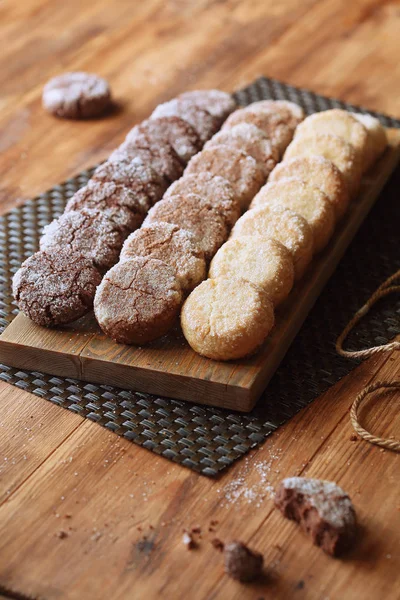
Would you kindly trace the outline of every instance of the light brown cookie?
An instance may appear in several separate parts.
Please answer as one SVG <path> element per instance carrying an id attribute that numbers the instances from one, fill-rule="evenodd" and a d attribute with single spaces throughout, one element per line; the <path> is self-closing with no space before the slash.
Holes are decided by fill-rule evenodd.
<path id="1" fill-rule="evenodd" d="M 180 177 L 183 172 L 183 165 L 170 144 L 166 141 L 162 143 L 156 140 L 155 142 L 143 135 L 142 135 L 137 137 L 132 141 L 125 141 L 109 156 L 109 162 L 125 162 L 130 163 L 135 159 L 140 159 L 144 164 L 148 165 L 159 175 L 165 179 L 168 185 Z"/>
<path id="2" fill-rule="evenodd" d="M 83 119 L 96 117 L 103 113 L 111 104 L 111 94 L 108 82 L 104 79 L 92 73 L 80 72 L 70 72 L 51 78 L 44 88 L 42 99 L 43 105 L 46 110 L 57 117 L 73 119 Z"/>
<path id="3" fill-rule="evenodd" d="M 368 136 L 366 128 L 350 113 L 344 110 L 336 109 L 315 113 L 307 117 L 297 128 L 295 134 L 295 139 L 301 137 L 306 138 L 311 137 L 315 134 L 332 134 L 340 137 L 352 145 L 357 154 L 362 165 L 365 163 Z"/>
<path id="4" fill-rule="evenodd" d="M 233 190 L 235 196 L 239 202 L 243 210 L 247 209 L 250 202 L 265 180 L 263 170 L 257 163 L 254 158 L 235 148 L 230 148 L 223 146 L 217 146 L 217 147 L 206 149 L 191 159 L 185 171 L 185 175 L 197 174 L 207 172 L 213 175 L 219 175 L 228 180 Z"/>
<path id="5" fill-rule="evenodd" d="M 287 122 L 290 127 L 294 130 L 300 122 L 304 120 L 305 114 L 301 106 L 293 102 L 284 100 L 264 100 L 253 103 L 248 106 L 254 109 L 261 110 L 274 111 L 282 114 L 282 116 Z"/>
<path id="6" fill-rule="evenodd" d="M 165 334 L 173 325 L 178 315 L 182 300 L 182 292 L 177 278 L 172 267 L 159 260 L 148 257 L 139 257 L 120 262 L 107 272 L 97 290 L 94 302 L 94 310 L 97 321 L 104 333 L 119 343 L 132 344 L 141 344 L 149 342 Z"/>
<path id="7" fill-rule="evenodd" d="M 161 199 L 168 186 L 166 180 L 147 164 L 144 164 L 140 158 L 136 158 L 130 162 L 113 162 L 107 161 L 98 167 L 95 171 L 92 177 L 92 181 L 103 183 L 112 182 L 125 186 L 134 194 L 136 203 L 143 207 L 144 212 L 147 212 L 154 203 Z"/>
<path id="8" fill-rule="evenodd" d="M 369 114 L 351 113 L 353 117 L 359 121 L 366 129 L 368 134 L 366 148 L 364 164 L 364 171 L 368 170 L 384 151 L 387 145 L 387 138 L 385 129 L 381 124 L 378 119 Z"/>
<path id="9" fill-rule="evenodd" d="M 300 156 L 320 155 L 332 161 L 341 172 L 346 182 L 351 197 L 355 196 L 359 189 L 361 178 L 361 164 L 360 159 L 352 145 L 342 138 L 338 136 L 329 134 L 315 134 L 310 137 L 298 137 L 290 144 L 285 153 L 284 160 Z"/>
<path id="10" fill-rule="evenodd" d="M 241 212 L 241 208 L 239 203 L 234 194 L 232 187 L 226 179 L 220 176 L 215 176 L 210 173 L 201 173 L 190 175 L 185 173 L 183 177 L 172 184 L 164 195 L 163 199 L 169 199 L 177 196 L 179 201 L 184 201 L 185 197 L 193 194 L 212 204 L 215 210 L 219 211 L 224 218 L 228 227 L 231 228 L 240 216 Z"/>
<path id="11" fill-rule="evenodd" d="M 223 125 L 222 130 L 226 130 L 243 123 L 247 123 L 255 125 L 263 131 L 281 156 L 290 142 L 293 136 L 293 129 L 283 120 L 281 115 L 272 110 L 270 111 L 252 110 L 251 106 L 236 111 L 229 116 Z"/>
<path id="12" fill-rule="evenodd" d="M 270 332 L 274 324 L 274 312 L 272 303 L 266 293 L 252 283 L 244 280 L 232 278 L 218 278 L 205 280 L 189 296 L 183 306 L 181 314 L 181 320 L 182 330 L 188 343 L 197 353 L 215 360 L 231 360 L 245 357 L 255 352 L 262 344 Z"/>
<path id="13" fill-rule="evenodd" d="M 275 182 L 287 177 L 297 177 L 308 183 L 317 187 L 324 192 L 334 209 L 337 221 L 343 217 L 347 209 L 349 202 L 349 193 L 344 179 L 342 174 L 336 166 L 329 160 L 321 156 L 311 155 L 309 156 L 302 156 L 286 160 L 276 166 L 269 178 L 268 182 Z"/>
<path id="14" fill-rule="evenodd" d="M 171 117 L 167 117 L 155 119 L 149 119 L 136 126 L 130 131 L 126 137 L 126 142 L 132 142 L 138 137 L 144 136 L 150 141 L 152 145 L 158 143 L 162 145 L 166 143 L 170 144 L 177 155 L 185 166 L 191 157 L 201 150 L 202 144 L 198 135 L 193 127 L 187 121 L 175 116 Z"/>
<path id="15" fill-rule="evenodd" d="M 33 321 L 39 325 L 49 327 L 73 322 L 91 310 L 96 289 L 102 279 L 99 272 L 93 265 L 92 261 L 70 250 L 70 248 L 57 248 L 57 252 L 53 249 L 37 252 L 26 260 L 23 263 L 13 278 L 13 294 L 19 308 Z"/>
<path id="16" fill-rule="evenodd" d="M 205 110 L 215 117 L 217 117 L 221 122 L 225 120 L 230 113 L 234 111 L 237 105 L 232 96 L 229 94 L 220 90 L 214 89 L 209 90 L 197 90 L 185 92 L 179 95 L 177 99 L 182 99 L 191 101 L 196 105 Z"/>
<path id="17" fill-rule="evenodd" d="M 141 256 L 147 256 L 161 260 L 172 267 L 184 292 L 189 292 L 206 277 L 206 264 L 203 253 L 193 234 L 172 224 L 161 222 L 148 225 L 134 232 L 126 239 L 121 252 L 120 261 Z"/>
<path id="18" fill-rule="evenodd" d="M 294 277 L 294 269 L 292 255 L 284 245 L 273 239 L 261 239 L 256 236 L 244 236 L 242 237 L 232 238 L 223 244 L 214 257 L 211 263 L 209 273 L 209 278 L 240 278 L 255 284 L 266 292 L 275 306 L 283 302 L 288 295 L 293 285 Z"/>
<path id="19" fill-rule="evenodd" d="M 206 143 L 205 148 L 209 148 L 220 145 L 226 145 L 243 151 L 250 156 L 252 156 L 262 168 L 266 179 L 275 166 L 279 159 L 279 153 L 266 136 L 258 127 L 247 123 L 243 123 L 224 131 L 219 132 L 212 137 L 210 141 Z"/>
<path id="20" fill-rule="evenodd" d="M 314 241 L 314 251 L 319 252 L 327 245 L 333 233 L 335 224 L 335 216 L 333 208 L 325 194 L 318 188 L 297 178 L 284 178 L 279 181 L 266 184 L 254 198 L 250 208 L 253 208 L 264 205 L 285 207 L 290 209 L 304 217 L 312 229 Z"/>
<path id="21" fill-rule="evenodd" d="M 250 210 L 239 219 L 232 231 L 231 237 L 234 238 L 245 236 L 258 236 L 264 239 L 274 239 L 282 243 L 292 254 L 294 265 L 295 279 L 297 280 L 301 278 L 310 262 L 313 254 L 313 236 L 311 228 L 305 219 L 298 214 L 289 209 L 277 207 L 261 206 Z"/>
<path id="22" fill-rule="evenodd" d="M 68 202 L 64 212 L 77 211 L 85 208 L 101 210 L 102 214 L 125 232 L 129 233 L 141 226 L 145 213 L 142 206 L 136 202 L 135 197 L 131 191 L 123 185 L 119 185 L 112 182 L 106 183 L 95 182 L 89 180 L 88 184 L 77 191 Z"/>
<path id="23" fill-rule="evenodd" d="M 226 218 L 217 210 L 213 206 L 210 202 L 193 194 L 182 197 L 175 196 L 172 198 L 163 200 L 157 203 L 149 212 L 144 222 L 144 226 L 158 222 L 165 222 L 173 224 L 192 233 L 199 244 L 201 249 L 204 253 L 205 259 L 209 261 L 229 235 L 229 229 Z"/>
<path id="24" fill-rule="evenodd" d="M 175 116 L 179 117 L 188 122 L 194 128 L 202 143 L 205 143 L 218 129 L 220 125 L 220 119 L 212 115 L 207 111 L 193 103 L 191 99 L 181 99 L 175 98 L 156 107 L 150 118 L 152 119 Z"/>
<path id="25" fill-rule="evenodd" d="M 58 252 L 61 247 L 77 253 L 86 258 L 92 260 L 94 265 L 101 271 L 106 270 L 116 263 L 123 243 L 127 233 L 123 231 L 103 215 L 100 211 L 91 209 L 81 209 L 83 210 L 66 212 L 57 219 L 53 220 L 50 224 L 44 227 L 43 234 L 40 240 L 40 249 L 49 251 Z"/>

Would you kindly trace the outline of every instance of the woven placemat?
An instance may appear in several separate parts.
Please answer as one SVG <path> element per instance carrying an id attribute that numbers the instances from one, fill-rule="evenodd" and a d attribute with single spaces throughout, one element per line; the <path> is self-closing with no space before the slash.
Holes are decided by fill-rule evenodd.
<path id="1" fill-rule="evenodd" d="M 140 393 L 50 376 L 42 373 L 21 371 L 5 366 L 0 366 L 0 378 L 5 381 L 97 422 L 118 434 L 158 454 L 208 476 L 213 476 L 265 439 L 268 435 L 350 371 L 355 363 L 336 355 L 334 345 L 336 338 L 355 311 L 367 299 L 382 280 L 400 267 L 400 254 L 398 250 L 398 227 L 400 212 L 398 197 L 400 174 L 399 169 L 390 181 L 317 302 L 268 387 L 268 400 L 261 399 L 252 414 L 244 415 Z M 17 208 L 0 218 L 0 246 L 1 250 L 0 275 L 0 325 L 3 330 L 18 312 L 11 295 L 11 278 L 23 260 L 36 251 L 43 226 L 62 213 L 66 202 L 90 177 L 92 171 L 86 171 Z M 334 107 L 366 112 L 362 109 L 266 78 L 262 78 L 235 94 L 240 105 L 263 99 L 289 99 L 303 106 L 308 114 Z M 400 302 L 389 299 L 372 312 L 349 342 L 355 347 L 366 347 L 383 343 L 399 333 Z M 400 127 L 400 121 L 373 112 L 386 127 Z"/>

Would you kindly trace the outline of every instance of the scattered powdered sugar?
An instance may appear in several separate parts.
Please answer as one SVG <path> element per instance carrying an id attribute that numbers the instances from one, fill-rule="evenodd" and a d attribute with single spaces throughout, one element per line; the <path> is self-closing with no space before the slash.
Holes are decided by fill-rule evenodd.
<path id="1" fill-rule="evenodd" d="M 243 462 L 242 474 L 230 482 L 223 488 L 216 491 L 222 495 L 222 505 L 226 508 L 231 508 L 232 504 L 252 504 L 259 509 L 265 498 L 273 499 L 274 495 L 274 488 L 271 482 L 271 473 L 279 473 L 279 469 L 274 468 L 282 453 L 281 449 L 271 450 L 268 459 L 254 462 L 252 457 L 246 457 Z"/>

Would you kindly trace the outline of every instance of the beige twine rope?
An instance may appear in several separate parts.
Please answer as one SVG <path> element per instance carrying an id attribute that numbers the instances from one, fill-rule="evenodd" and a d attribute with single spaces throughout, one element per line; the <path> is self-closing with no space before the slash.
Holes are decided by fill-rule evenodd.
<path id="1" fill-rule="evenodd" d="M 350 332 L 361 320 L 369 311 L 372 306 L 380 299 L 394 292 L 400 292 L 400 285 L 391 285 L 392 282 L 400 278 L 400 269 L 382 283 L 363 306 L 357 312 L 345 328 L 339 337 L 336 343 L 336 350 L 342 356 L 349 358 L 366 358 L 382 352 L 386 352 L 396 350 L 400 350 L 400 341 L 395 341 L 382 345 L 373 347 L 359 351 L 352 351 L 344 350 L 343 344 Z M 400 389 L 400 381 L 387 382 L 383 381 L 378 381 L 364 388 L 358 395 L 354 401 L 351 409 L 350 416 L 351 422 L 354 429 L 360 437 L 369 442 L 396 452 L 400 452 L 400 442 L 398 441 L 375 436 L 367 431 L 360 425 L 358 415 L 359 409 L 366 397 L 371 393 L 379 389 Z"/>

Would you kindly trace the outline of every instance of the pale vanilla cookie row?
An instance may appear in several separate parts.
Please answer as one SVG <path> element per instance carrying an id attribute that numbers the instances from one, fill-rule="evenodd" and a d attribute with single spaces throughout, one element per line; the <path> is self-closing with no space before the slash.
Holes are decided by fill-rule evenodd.
<path id="1" fill-rule="evenodd" d="M 297 126 L 293 142 L 286 149 L 283 161 L 273 170 L 266 185 L 256 194 L 248 211 L 235 224 L 230 238 L 219 250 L 211 263 L 208 280 L 195 289 L 184 304 L 181 317 L 182 329 L 190 345 L 200 354 L 216 360 L 225 360 L 241 358 L 255 352 L 269 334 L 273 324 L 273 309 L 288 296 L 294 281 L 301 278 L 312 260 L 313 254 L 322 250 L 332 236 L 336 223 L 344 216 L 351 198 L 359 188 L 362 173 L 380 156 L 386 146 L 385 130 L 374 117 L 353 115 L 345 111 L 333 110 L 310 116 Z M 230 312 L 224 312 L 224 297 L 227 293 L 228 283 L 231 296 L 229 304 Z M 265 317 L 264 328 L 260 324 L 260 315 L 269 311 L 269 316 Z M 264 300 L 258 303 L 254 302 L 256 291 Z M 250 299 L 247 307 L 244 299 L 247 293 Z M 226 123 L 235 118 L 234 112 Z"/>
<path id="2" fill-rule="evenodd" d="M 229 116 L 223 130 L 212 137 L 203 150 L 190 160 L 182 177 L 170 186 L 161 201 L 151 208 L 141 228 L 129 236 L 123 247 L 119 263 L 110 270 L 99 287 L 94 302 L 95 315 L 103 331 L 118 342 L 137 344 L 148 342 L 164 334 L 173 324 L 178 315 L 183 300 L 206 276 L 206 266 L 228 237 L 233 226 L 266 180 L 292 136 L 296 125 L 303 116 L 300 107 L 284 102 L 254 103 L 254 105 L 234 112 L 235 120 L 229 122 Z M 158 278 L 149 278 L 149 264 L 153 265 L 155 270 L 158 263 L 165 264 L 166 271 L 175 273 L 175 285 Z M 175 102 L 157 108 L 156 115 L 166 114 L 175 106 Z M 255 122 L 245 121 L 249 115 Z M 179 287 L 182 293 L 180 297 L 176 292 Z"/>
<path id="3" fill-rule="evenodd" d="M 149 119 L 136 126 L 129 132 L 125 141 L 94 173 L 88 184 L 77 192 L 68 202 L 64 214 L 45 228 L 40 243 L 40 251 L 23 263 L 14 278 L 13 293 L 20 309 L 39 325 L 52 326 L 71 322 L 91 310 L 96 288 L 103 274 L 117 262 L 124 241 L 130 233 L 140 226 L 151 207 L 159 201 L 170 184 L 181 176 L 187 163 L 219 128 L 236 106 L 230 94 L 215 89 L 185 93 L 162 106 L 169 108 L 165 115 L 157 115 L 158 108 Z M 85 277 L 76 276 L 77 267 L 84 270 Z M 188 245 L 188 240 L 180 240 Z"/>

